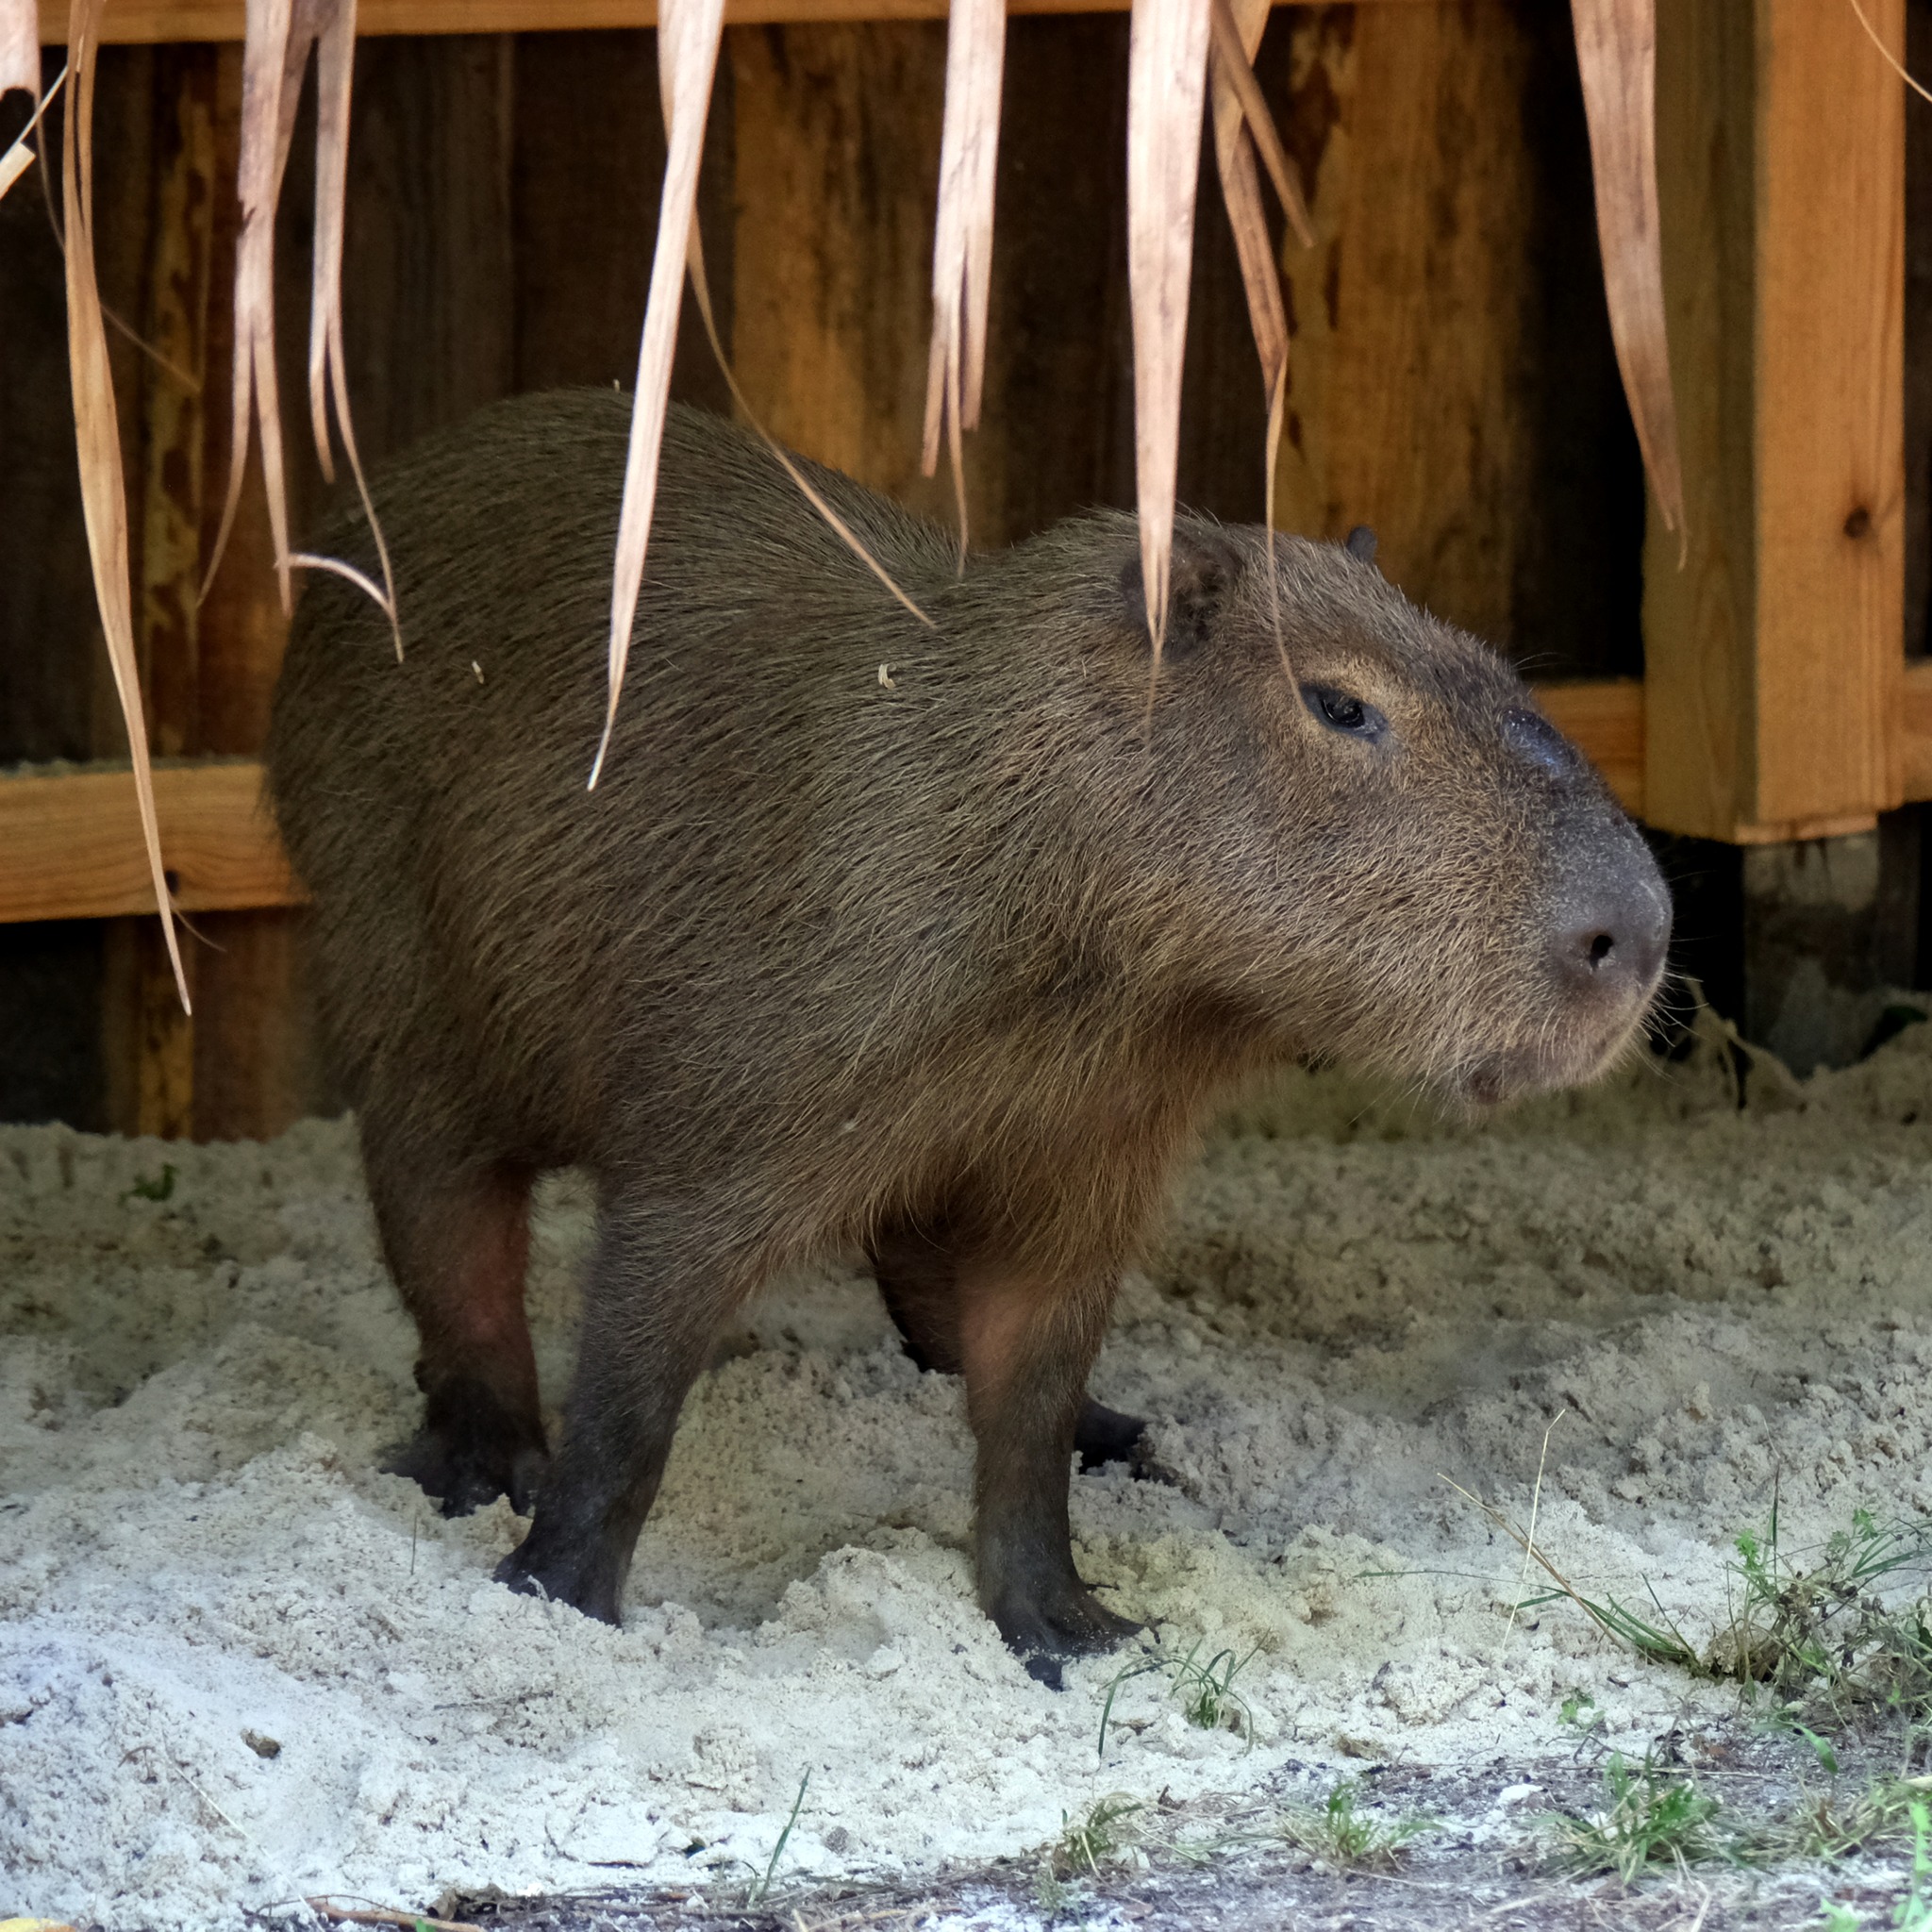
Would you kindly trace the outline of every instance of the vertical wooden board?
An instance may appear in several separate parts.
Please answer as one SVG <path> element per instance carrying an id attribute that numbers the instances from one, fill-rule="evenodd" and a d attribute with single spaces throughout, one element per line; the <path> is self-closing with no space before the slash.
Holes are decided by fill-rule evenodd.
<path id="1" fill-rule="evenodd" d="M 778 440 L 931 515 L 949 517 L 950 483 L 919 472 L 930 312 L 930 261 L 943 88 L 945 27 L 937 22 L 732 28 L 725 37 L 735 92 L 736 191 L 734 360 L 750 403 Z"/>
<path id="2" fill-rule="evenodd" d="M 1134 487 L 1130 332 L 1126 302 L 1124 142 L 1127 23 L 1118 16 L 1015 18 L 1008 23 L 995 210 L 986 384 L 980 429 L 966 441 L 974 542 L 991 545 L 1017 541 L 1084 507 L 1131 504 Z"/>
<path id="3" fill-rule="evenodd" d="M 1928 607 L 1932 607 L 1932 108 L 1909 98 L 1906 103 L 1906 242 L 1904 456 L 1906 485 L 1904 639 L 1908 658 L 1926 651 Z M 1907 0 L 1906 65 L 1916 75 L 1932 74 L 1932 0 Z"/>
<path id="4" fill-rule="evenodd" d="M 1334 540 L 1360 522 L 1376 528 L 1384 569 L 1410 596 L 1513 652 L 1542 675 L 1633 675 L 1640 668 L 1638 564 L 1643 530 L 1641 472 L 1616 375 L 1595 251 L 1588 149 L 1566 9 L 1473 0 L 1461 4 L 1285 9 L 1269 31 L 1286 43 L 1283 132 L 1311 207 L 1319 240 L 1312 252 L 1284 243 L 1291 337 L 1287 432 L 1277 481 L 1277 516 L 1286 528 Z"/>
<path id="5" fill-rule="evenodd" d="M 665 158 L 655 31 L 641 30 L 521 35 L 516 47 L 511 215 L 514 278 L 514 384 L 519 392 L 580 384 L 632 386 L 648 291 Z M 729 61 L 721 61 L 708 119 L 697 210 L 714 308 L 725 341 L 731 341 L 734 217 L 732 168 L 733 92 Z M 732 402 L 692 304 L 686 298 L 672 384 L 675 398 L 729 414 Z M 604 241 L 595 248 L 583 245 L 586 219 L 593 219 Z"/>
<path id="6" fill-rule="evenodd" d="M 102 1010 L 102 1047 L 108 1119 L 111 1131 L 173 1139 L 192 1136 L 195 1126 L 194 1070 L 197 1028 L 180 1004 L 157 918 L 122 918 L 107 922 L 104 936 L 104 997 Z M 183 946 L 183 958 L 192 992 L 198 986 L 199 947 Z"/>
<path id="7" fill-rule="evenodd" d="M 1761 824 L 1880 810 L 1899 802 L 1896 724 L 1903 651 L 1904 491 L 1902 428 L 1905 98 L 1901 87 L 1848 13 L 1806 0 L 1757 0 L 1756 428 L 1752 453 L 1757 500 L 1757 780 L 1750 816 Z M 1867 0 L 1874 29 L 1892 48 L 1904 44 L 1904 0 Z"/>
<path id="8" fill-rule="evenodd" d="M 1645 820 L 1658 830 L 1724 840 L 1750 812 L 1757 745 L 1749 720 L 1755 689 L 1751 649 L 1757 611 L 1752 472 L 1752 143 L 1753 0 L 1682 0 L 1659 9 L 1657 96 L 1660 208 L 1668 325 L 1685 485 L 1683 537 L 1666 531 L 1653 510 L 1644 555 Z"/>
<path id="9" fill-rule="evenodd" d="M 195 921 L 208 942 L 196 966 L 197 1016 L 192 1057 L 193 1130 L 196 1139 L 268 1139 L 305 1115 L 327 1109 L 334 1098 L 323 1065 L 302 969 L 300 910 L 279 909 L 203 915 Z"/>
<path id="10" fill-rule="evenodd" d="M 136 626 L 146 678 L 151 749 L 165 757 L 200 750 L 199 651 L 202 533 L 208 458 L 208 402 L 221 375 L 208 362 L 209 310 L 227 291 L 215 291 L 210 275 L 219 195 L 233 182 L 220 168 L 217 136 L 218 56 L 211 46 L 158 49 L 153 208 L 141 326 L 158 356 L 142 369 L 141 464 L 132 492 L 142 524 L 141 570 L 135 588 Z"/>
<path id="11" fill-rule="evenodd" d="M 1470 5 L 1327 10 L 1297 23 L 1291 114 L 1300 124 L 1305 97 L 1326 134 L 1319 146 L 1298 126 L 1297 141 L 1319 245 L 1285 257 L 1291 294 L 1289 412 L 1276 508 L 1284 527 L 1332 540 L 1358 522 L 1376 527 L 1385 572 L 1417 601 L 1493 639 L 1508 636 L 1515 528 L 1522 511 L 1527 448 L 1515 376 L 1523 347 L 1523 242 L 1531 192 L 1518 108 L 1527 63 L 1524 43 L 1508 10 L 1490 0 Z"/>
<path id="12" fill-rule="evenodd" d="M 364 41 L 358 48 L 344 268 L 344 323 L 351 397 L 364 456 L 373 460 L 511 391 L 514 370 L 514 285 L 509 202 L 513 117 L 513 41 L 510 36 L 475 35 Z"/>

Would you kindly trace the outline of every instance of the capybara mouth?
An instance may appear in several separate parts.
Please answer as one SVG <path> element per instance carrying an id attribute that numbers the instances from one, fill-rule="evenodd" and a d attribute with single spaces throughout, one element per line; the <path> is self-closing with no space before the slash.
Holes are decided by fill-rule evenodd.
<path id="1" fill-rule="evenodd" d="M 1630 1012 L 1605 1025 L 1576 1029 L 1560 1038 L 1492 1052 L 1457 1069 L 1447 1083 L 1450 1106 L 1474 1113 L 1509 1102 L 1592 1083 L 1606 1075 L 1625 1056 L 1656 1003 L 1663 978 L 1660 971 L 1641 1001 L 1635 1003 Z"/>

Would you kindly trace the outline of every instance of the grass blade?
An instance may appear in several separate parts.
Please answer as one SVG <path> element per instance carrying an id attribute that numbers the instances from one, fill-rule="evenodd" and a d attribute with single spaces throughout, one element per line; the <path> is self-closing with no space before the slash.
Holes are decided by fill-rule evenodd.
<path id="1" fill-rule="evenodd" d="M 1164 640 L 1174 514 L 1182 377 L 1211 0 L 1133 0 L 1131 12 L 1127 129 L 1128 268 L 1135 365 L 1137 492 L 1143 586 L 1156 672 Z"/>
<path id="2" fill-rule="evenodd" d="M 934 314 L 922 456 L 924 474 L 935 474 L 942 433 L 949 446 L 960 525 L 961 569 L 968 546 L 967 509 L 960 439 L 962 429 L 977 426 L 983 387 L 1006 17 L 1005 0 L 957 0 L 950 13 L 933 276 Z"/>
<path id="3" fill-rule="evenodd" d="M 613 574 L 607 718 L 588 784 L 594 789 L 610 744 L 641 582 L 653 509 L 682 289 L 694 225 L 697 178 L 707 115 L 723 26 L 724 0 L 660 0 L 658 34 L 659 71 L 667 132 L 668 153 L 650 288 L 641 347 Z"/>
<path id="4" fill-rule="evenodd" d="M 1573 0 L 1573 21 L 1591 150 L 1598 231 L 1613 343 L 1642 458 L 1666 526 L 1683 535 L 1683 490 L 1669 356 L 1662 275 L 1655 121 L 1656 0 Z"/>
<path id="5" fill-rule="evenodd" d="M 128 517 L 116 405 L 96 275 L 92 232 L 92 115 L 98 35 L 103 0 L 72 0 L 68 37 L 70 70 L 75 79 L 64 122 L 62 185 L 66 234 L 65 271 L 71 375 L 83 510 L 95 591 L 118 698 L 126 726 L 142 833 L 163 933 L 184 1010 L 192 1008 L 163 869 L 132 619 Z"/>

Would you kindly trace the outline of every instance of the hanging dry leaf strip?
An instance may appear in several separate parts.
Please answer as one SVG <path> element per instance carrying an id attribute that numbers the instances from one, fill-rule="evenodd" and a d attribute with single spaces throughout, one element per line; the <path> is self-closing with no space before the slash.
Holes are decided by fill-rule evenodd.
<path id="1" fill-rule="evenodd" d="M 1137 499 L 1147 621 L 1157 669 L 1165 631 L 1175 497 L 1181 391 L 1195 202 L 1211 8 L 1210 0 L 1133 0 L 1130 28 L 1127 133 L 1128 266 L 1135 371 Z"/>
<path id="2" fill-rule="evenodd" d="M 1655 118 L 1656 0 L 1573 0 L 1573 21 L 1591 150 L 1597 224 L 1614 349 L 1645 467 L 1666 527 L 1683 533 L 1683 489 L 1668 349 L 1662 274 Z"/>
<path id="3" fill-rule="evenodd" d="M 259 432 L 275 560 L 283 609 L 291 607 L 291 570 L 296 565 L 328 570 L 356 583 L 385 610 L 401 651 L 390 562 L 363 478 L 349 410 L 342 364 L 340 287 L 356 0 L 249 0 L 246 8 L 239 194 L 243 217 L 236 255 L 230 467 L 223 512 L 204 582 L 204 596 L 222 559 L 238 511 L 251 432 Z M 320 45 L 317 195 L 309 375 L 312 423 L 324 473 L 334 475 L 324 395 L 326 389 L 372 529 L 384 578 L 380 587 L 353 565 L 290 551 L 284 458 L 275 346 L 274 225 L 309 52 Z"/>
<path id="4" fill-rule="evenodd" d="M 132 622 L 128 518 L 117 411 L 95 270 L 92 224 L 92 109 L 102 0 L 73 0 L 69 28 L 69 70 L 74 77 L 63 130 L 63 192 L 70 368 L 83 512 L 96 597 L 120 708 L 126 724 L 142 828 L 166 945 L 184 1009 L 192 1008 L 160 851 L 140 673 Z"/>
<path id="5" fill-rule="evenodd" d="M 962 430 L 977 427 L 983 391 L 1006 21 L 1005 0 L 955 0 L 950 12 L 933 272 L 934 318 L 924 427 L 923 470 L 928 475 L 935 474 L 942 433 L 949 450 L 959 520 L 961 571 L 968 550 L 968 512 L 963 469 Z"/>
<path id="6" fill-rule="evenodd" d="M 607 717 L 588 784 L 594 789 L 609 746 L 623 684 L 649 535 L 685 270 L 693 233 L 696 188 L 707 116 L 723 25 L 724 0 L 659 0 L 658 53 L 668 149 L 655 255 L 641 348 L 613 574 Z"/>

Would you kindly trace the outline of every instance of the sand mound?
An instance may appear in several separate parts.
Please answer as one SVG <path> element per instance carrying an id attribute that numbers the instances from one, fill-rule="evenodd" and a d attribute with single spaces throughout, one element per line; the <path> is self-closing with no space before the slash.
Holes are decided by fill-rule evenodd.
<path id="1" fill-rule="evenodd" d="M 1183 1191 L 1160 1263 L 1131 1285 L 1094 1383 L 1102 1399 L 1153 1415 L 1172 1488 L 1106 1473 L 1075 1480 L 1073 1508 L 1083 1569 L 1174 1643 L 1244 1653 L 1255 1740 L 1191 1728 L 1156 1675 L 1121 1689 L 1103 1764 L 1095 1736 L 1112 1659 L 1074 1667 L 1059 1696 L 1030 1682 L 972 1605 L 965 1555 L 969 1451 L 957 1386 L 911 1369 L 863 1279 L 794 1282 L 764 1303 L 692 1397 L 619 1632 L 489 1581 L 519 1526 L 506 1506 L 451 1524 L 375 1462 L 413 1424 L 409 1333 L 381 1270 L 346 1126 L 312 1122 L 273 1144 L 188 1147 L 0 1127 L 0 1905 L 114 1927 L 211 1927 L 320 1890 L 423 1902 L 451 1885 L 525 1890 L 735 1877 L 767 1858 L 806 1772 L 811 1774 L 787 1866 L 821 1874 L 913 1869 L 1024 1850 L 1102 1792 L 1238 1792 L 1298 1761 L 1535 1762 L 1569 1748 L 1555 1709 L 1573 1685 L 1594 1691 L 1618 1736 L 1646 1737 L 1686 1700 L 1682 1675 L 1635 1666 L 1564 1606 L 1507 1623 L 1522 1559 L 1438 1474 L 1524 1513 L 1552 1416 L 1538 1535 L 1579 1582 L 1657 1598 L 1699 1638 L 1721 1613 L 1724 1541 L 1765 1515 L 1777 1479 L 1789 1541 L 1824 1536 L 1861 1503 L 1898 1512 L 1932 1506 L 1932 1026 L 1917 1026 L 1861 1068 L 1798 1086 L 1763 1069 L 1742 1111 L 1715 1050 L 1470 1130 L 1424 1124 L 1333 1077 L 1298 1077 L 1217 1136 Z M 562 1391 L 587 1205 L 567 1180 L 544 1195 L 532 1293 L 548 1391 Z"/>

